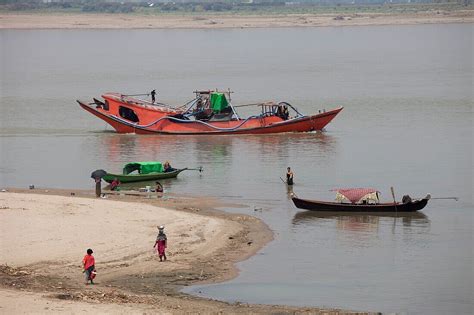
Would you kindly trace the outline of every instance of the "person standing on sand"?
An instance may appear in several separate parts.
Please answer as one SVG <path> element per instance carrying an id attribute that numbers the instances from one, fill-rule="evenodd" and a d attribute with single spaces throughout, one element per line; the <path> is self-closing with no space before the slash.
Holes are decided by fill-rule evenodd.
<path id="1" fill-rule="evenodd" d="M 293 172 L 292 172 L 290 167 L 288 167 L 287 170 L 286 176 L 287 180 L 286 181 L 287 185 L 293 185 Z"/>
<path id="2" fill-rule="evenodd" d="M 158 229 L 159 229 L 159 233 L 157 236 L 155 244 L 153 247 L 154 248 L 156 247 L 160 260 L 160 262 L 167 259 L 165 252 L 165 248 L 167 247 L 167 238 L 165 233 L 164 232 L 164 226 L 159 226 Z"/>
<path id="3" fill-rule="evenodd" d="M 101 195 L 101 178 L 95 178 L 96 187 L 95 188 L 96 197 L 100 197 Z"/>
<path id="4" fill-rule="evenodd" d="M 89 279 L 91 284 L 94 284 L 93 281 L 95 269 L 95 259 L 92 255 L 93 252 L 92 249 L 87 249 L 87 253 L 84 257 L 82 262 L 85 275 L 86 283 L 87 285 L 88 283 Z"/>

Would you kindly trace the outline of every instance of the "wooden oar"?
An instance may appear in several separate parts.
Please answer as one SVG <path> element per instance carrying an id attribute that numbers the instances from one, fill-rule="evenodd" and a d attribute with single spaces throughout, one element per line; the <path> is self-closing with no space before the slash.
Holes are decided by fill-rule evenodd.
<path id="1" fill-rule="evenodd" d="M 394 205 L 396 213 L 397 215 L 397 209 L 395 195 L 393 185 L 391 188 L 392 198 L 393 196 Z"/>
<path id="2" fill-rule="evenodd" d="M 197 168 L 184 168 L 187 170 L 196 170 L 200 172 L 200 173 L 204 171 L 203 170 L 202 166 L 201 166 Z"/>
<path id="3" fill-rule="evenodd" d="M 393 185 L 391 188 L 391 191 L 394 203 L 395 210 L 396 214 L 394 218 L 394 221 L 392 229 L 392 233 L 395 233 L 396 220 L 398 216 L 398 213 L 396 203 L 395 195 Z"/>
<path id="4" fill-rule="evenodd" d="M 458 197 L 435 197 L 433 198 L 434 197 L 430 198 L 430 200 L 437 199 L 452 199 L 456 201 L 460 200 L 459 199 Z M 424 198 L 420 198 L 418 199 L 422 199 Z"/>
<path id="5" fill-rule="evenodd" d="M 149 93 L 145 93 L 147 94 L 130 94 L 128 95 L 122 94 L 122 96 L 147 96 L 151 94 Z"/>

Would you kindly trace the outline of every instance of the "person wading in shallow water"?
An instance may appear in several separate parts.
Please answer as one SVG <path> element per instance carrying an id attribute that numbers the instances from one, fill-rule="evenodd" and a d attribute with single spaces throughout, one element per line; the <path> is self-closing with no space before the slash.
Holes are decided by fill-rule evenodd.
<path id="1" fill-rule="evenodd" d="M 292 172 L 290 167 L 288 167 L 287 170 L 286 177 L 286 181 L 287 185 L 293 185 L 293 172 Z"/>
<path id="2" fill-rule="evenodd" d="M 157 236 L 154 248 L 156 247 L 160 260 L 160 262 L 167 259 L 165 252 L 165 248 L 167 247 L 167 238 L 165 233 L 164 232 L 164 226 L 159 226 L 158 229 L 159 229 L 159 233 Z"/>

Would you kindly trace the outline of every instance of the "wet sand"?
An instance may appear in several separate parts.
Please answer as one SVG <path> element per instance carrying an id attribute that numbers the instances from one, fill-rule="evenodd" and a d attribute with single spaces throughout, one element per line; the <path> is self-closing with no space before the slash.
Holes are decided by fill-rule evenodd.
<path id="1" fill-rule="evenodd" d="M 60 14 L 54 13 L 46 14 L 36 14 L 0 13 L 0 29 L 7 29 L 191 29 L 252 28 L 295 27 L 340 26 L 398 25 L 426 24 L 441 23 L 474 23 L 474 17 L 473 10 L 457 10 L 451 11 L 433 10 L 414 13 L 371 13 L 363 12 L 321 14 L 279 14 L 257 15 L 210 14 L 202 15 L 195 14 L 177 15 L 150 15 L 128 14 Z"/>
<path id="2" fill-rule="evenodd" d="M 222 312 L 241 313 L 296 312 L 316 314 L 343 314 L 352 312 L 346 311 L 296 307 L 262 305 L 232 304 L 199 298 L 180 293 L 179 288 L 187 285 L 222 281 L 234 277 L 237 273 L 234 263 L 252 255 L 272 239 L 272 233 L 265 224 L 253 217 L 226 213 L 212 208 L 226 206 L 211 198 L 194 198 L 187 196 L 169 196 L 165 199 L 151 199 L 140 196 L 108 195 L 107 199 L 95 198 L 92 191 L 38 189 L 32 190 L 10 189 L 0 193 L 0 210 L 2 249 L 0 259 L 0 271 L 1 283 L 0 292 L 1 310 L 5 313 L 27 313 L 34 312 L 79 313 L 93 310 L 106 313 L 171 312 L 213 313 Z M 98 274 L 95 285 L 85 285 L 81 267 L 81 261 L 85 251 L 89 247 L 93 248 Z M 169 240 L 168 261 L 160 263 L 152 248 L 158 227 L 163 224 Z"/>

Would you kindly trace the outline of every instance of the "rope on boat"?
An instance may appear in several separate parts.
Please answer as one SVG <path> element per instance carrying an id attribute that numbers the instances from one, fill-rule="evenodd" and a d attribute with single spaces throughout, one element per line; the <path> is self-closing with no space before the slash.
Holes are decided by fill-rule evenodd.
<path id="1" fill-rule="evenodd" d="M 182 110 L 187 107 L 190 104 L 197 101 L 197 99 L 195 98 L 189 101 L 182 105 L 177 107 L 167 104 L 159 102 L 152 103 L 152 102 L 143 99 L 137 98 L 136 100 L 144 104 L 149 105 L 168 108 L 175 110 Z M 151 95 L 149 94 L 139 94 L 129 95 L 121 94 L 121 96 L 122 100 L 124 96 L 127 97 L 139 96 L 146 95 Z M 135 103 L 131 100 L 125 100 L 125 102 L 130 103 L 130 102 Z M 137 105 L 142 105 L 138 103 Z"/>
<path id="2" fill-rule="evenodd" d="M 117 120 L 135 127 L 136 128 L 147 128 L 152 126 L 156 124 L 165 119 L 166 119 L 182 123 L 199 123 L 208 127 L 212 129 L 224 131 L 230 131 L 235 130 L 239 128 L 249 120 L 254 118 L 258 118 L 263 119 L 262 115 L 252 116 L 251 116 L 247 118 L 238 125 L 234 127 L 230 128 L 225 128 L 217 127 L 205 122 L 197 120 L 185 120 L 170 116 L 164 116 L 149 124 L 145 125 L 132 124 L 125 120 L 121 118 L 114 115 L 113 115 Z M 296 117 L 292 119 L 286 120 L 285 122 L 291 121 L 296 119 L 300 119 L 307 116 L 302 116 L 304 117 Z"/>

